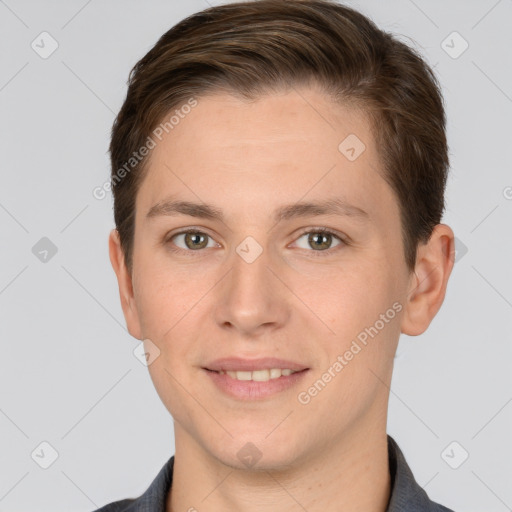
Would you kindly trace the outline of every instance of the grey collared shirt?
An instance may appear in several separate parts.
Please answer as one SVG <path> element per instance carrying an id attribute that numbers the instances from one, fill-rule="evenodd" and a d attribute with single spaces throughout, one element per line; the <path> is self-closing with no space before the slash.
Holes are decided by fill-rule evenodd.
<path id="1" fill-rule="evenodd" d="M 455 512 L 430 500 L 423 488 L 416 482 L 403 454 L 394 439 L 388 435 L 388 442 L 389 464 L 391 479 L 391 489 L 390 500 L 386 512 Z M 172 483 L 174 456 L 168 459 L 148 488 L 140 497 L 113 502 L 102 507 L 93 512 L 166 512 L 166 499 Z"/>

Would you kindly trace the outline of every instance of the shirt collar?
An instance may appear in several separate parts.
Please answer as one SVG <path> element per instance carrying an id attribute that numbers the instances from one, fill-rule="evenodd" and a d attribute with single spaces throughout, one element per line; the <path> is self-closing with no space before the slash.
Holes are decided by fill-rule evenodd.
<path id="1" fill-rule="evenodd" d="M 430 500 L 424 489 L 417 483 L 409 466 L 404 456 L 397 443 L 391 436 L 387 435 L 388 444 L 389 466 L 391 478 L 391 489 L 390 498 L 386 512 L 454 512 Z"/>

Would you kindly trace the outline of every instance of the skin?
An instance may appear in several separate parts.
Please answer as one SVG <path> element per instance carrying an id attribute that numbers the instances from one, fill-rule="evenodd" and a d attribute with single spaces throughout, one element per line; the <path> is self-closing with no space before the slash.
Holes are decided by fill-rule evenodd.
<path id="1" fill-rule="evenodd" d="M 454 233 L 446 224 L 437 225 L 428 243 L 419 245 L 415 272 L 408 272 L 404 257 L 397 197 L 380 175 L 381 164 L 366 116 L 358 111 L 332 103 L 319 89 L 310 86 L 266 95 L 251 103 L 222 92 L 198 98 L 198 104 L 152 151 L 148 173 L 137 195 L 132 276 L 127 270 L 117 231 L 111 231 L 109 246 L 111 262 L 118 279 L 122 307 L 130 334 L 138 339 L 150 339 L 161 353 L 148 367 L 157 392 L 174 419 L 176 451 L 172 491 L 167 498 L 167 511 L 296 511 L 385 511 L 391 493 L 386 434 L 387 409 L 394 357 L 400 333 L 416 336 L 425 331 L 441 306 L 453 265 Z M 216 387 L 203 367 L 216 358 L 230 356 L 249 358 L 272 356 L 299 362 L 310 369 L 298 386 L 262 400 L 246 401 L 227 397 Z M 403 307 L 308 404 L 300 404 L 296 396 L 316 382 L 351 345 L 361 331 L 375 323 L 396 301 Z M 368 220 L 350 216 L 323 215 L 274 221 L 271 213 L 282 205 L 340 197 L 368 212 Z M 151 206 L 172 196 L 176 199 L 209 203 L 224 211 L 224 222 L 182 215 L 145 218 Z M 349 134 L 356 134 L 367 149 L 352 162 L 337 147 Z M 323 226 L 348 238 L 348 245 L 334 237 L 319 247 L 308 243 L 308 234 Z M 261 246 L 262 254 L 249 264 L 235 250 L 248 235 Z M 185 234 L 170 238 L 189 226 L 208 236 L 201 249 L 187 248 Z M 237 452 L 250 441 L 261 453 L 261 459 L 250 468 L 237 457 Z"/>

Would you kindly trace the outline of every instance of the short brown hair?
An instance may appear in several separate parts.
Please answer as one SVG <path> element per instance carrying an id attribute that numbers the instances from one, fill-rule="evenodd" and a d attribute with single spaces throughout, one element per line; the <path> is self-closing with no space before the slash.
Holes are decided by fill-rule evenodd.
<path id="1" fill-rule="evenodd" d="M 449 164 L 443 100 L 437 78 L 419 53 L 390 34 L 381 30 L 366 16 L 353 9 L 330 0 L 254 0 L 215 6 L 189 16 L 167 31 L 130 72 L 126 99 L 114 122 L 110 146 L 111 166 L 111 182 L 114 198 L 114 217 L 128 268 L 132 272 L 132 261 L 136 195 L 145 174 L 149 157 L 133 159 L 133 155 L 146 144 L 152 132 L 173 109 L 206 93 L 223 91 L 248 99 L 256 99 L 267 92 L 285 90 L 294 85 L 317 83 L 334 101 L 356 106 L 367 114 L 383 165 L 383 176 L 396 194 L 400 209 L 405 260 L 410 271 L 415 268 L 417 244 L 428 241 L 435 225 L 440 223 L 444 208 L 444 194 Z M 131 158 L 133 165 L 127 172 L 126 164 Z"/>

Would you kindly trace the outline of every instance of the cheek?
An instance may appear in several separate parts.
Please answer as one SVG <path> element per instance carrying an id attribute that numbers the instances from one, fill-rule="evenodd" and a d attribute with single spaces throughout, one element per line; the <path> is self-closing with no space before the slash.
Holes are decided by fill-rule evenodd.
<path id="1" fill-rule="evenodd" d="M 160 346 L 168 337 L 173 335 L 179 324 L 180 319 L 190 310 L 189 302 L 187 298 L 187 289 L 179 279 L 173 277 L 168 271 L 151 264 L 140 266 L 134 284 L 134 296 L 143 336 L 152 340 Z"/>
<path id="2" fill-rule="evenodd" d="M 349 350 L 358 351 L 356 344 L 362 348 L 353 358 L 374 366 L 388 360 L 393 351 L 400 332 L 400 311 L 404 308 L 400 302 L 400 287 L 394 273 L 385 261 L 374 260 L 331 273 L 330 277 L 323 286 L 303 285 L 300 293 L 305 294 L 308 288 L 308 304 L 318 318 L 322 319 L 329 328 L 329 335 L 324 338 L 324 347 L 332 361 Z"/>
<path id="3" fill-rule="evenodd" d="M 190 404 L 187 405 L 187 395 L 182 389 L 192 389 L 193 385 L 189 371 L 193 362 L 192 357 L 195 351 L 194 342 L 198 334 L 193 332 L 194 322 L 190 322 L 194 311 L 193 307 L 200 297 L 196 297 L 198 290 L 187 293 L 187 290 L 194 290 L 190 283 L 153 266 L 139 276 L 139 285 L 136 291 L 136 301 L 144 338 L 148 339 L 158 347 L 159 355 L 148 367 L 153 384 L 162 402 L 175 417 L 185 421 Z"/>
<path id="4" fill-rule="evenodd" d="M 352 326 L 357 326 L 372 318 L 382 302 L 386 291 L 382 288 L 386 285 L 372 267 L 360 265 L 344 265 L 343 267 L 333 268 L 321 279 L 313 278 L 307 283 L 300 285 L 301 295 L 307 298 L 306 302 L 320 316 L 322 312 L 333 327 L 334 332 L 345 332 Z"/>

